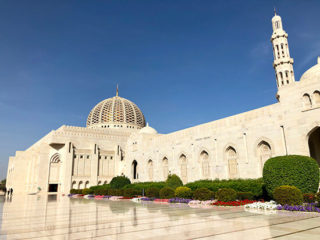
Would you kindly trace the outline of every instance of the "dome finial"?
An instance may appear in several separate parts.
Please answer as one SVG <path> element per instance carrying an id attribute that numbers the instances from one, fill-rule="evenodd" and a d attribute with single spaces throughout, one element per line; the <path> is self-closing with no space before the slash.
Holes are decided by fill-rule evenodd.
<path id="1" fill-rule="evenodd" d="M 119 95 L 118 84 L 117 85 L 116 92 L 116 96 L 118 96 Z"/>
<path id="2" fill-rule="evenodd" d="M 275 16 L 277 15 L 275 6 L 274 8 L 274 12 Z"/>

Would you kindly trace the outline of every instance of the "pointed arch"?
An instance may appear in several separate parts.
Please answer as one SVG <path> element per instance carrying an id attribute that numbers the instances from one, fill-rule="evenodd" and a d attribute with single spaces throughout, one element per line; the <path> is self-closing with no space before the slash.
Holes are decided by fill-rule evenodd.
<path id="1" fill-rule="evenodd" d="M 167 157 L 163 157 L 162 162 L 163 174 L 163 178 L 166 179 L 167 179 L 169 172 L 168 159 Z"/>
<path id="2" fill-rule="evenodd" d="M 312 102 L 309 94 L 305 93 L 303 96 L 303 103 L 304 109 L 308 109 L 312 107 Z"/>
<path id="3" fill-rule="evenodd" d="M 238 178 L 238 156 L 237 152 L 235 148 L 231 146 L 229 146 L 228 148 L 227 146 L 225 153 L 228 164 L 228 168 L 229 178 L 231 179 Z"/>
<path id="4" fill-rule="evenodd" d="M 137 169 L 138 167 L 138 163 L 135 159 L 132 163 L 132 178 L 135 179 L 133 180 L 138 179 L 138 169 Z"/>
<path id="5" fill-rule="evenodd" d="M 202 178 L 205 179 L 209 179 L 210 177 L 210 170 L 209 159 L 209 155 L 207 151 L 203 150 L 202 150 L 200 154 L 200 160 L 201 168 Z"/>
<path id="6" fill-rule="evenodd" d="M 148 161 L 148 173 L 149 181 L 153 181 L 153 162 L 150 158 Z"/>
<path id="7" fill-rule="evenodd" d="M 181 154 L 179 157 L 180 169 L 180 176 L 183 183 L 186 184 L 188 180 L 187 163 L 187 158 L 185 154 Z"/>
<path id="8" fill-rule="evenodd" d="M 263 167 L 266 161 L 272 157 L 272 152 L 271 145 L 267 142 L 263 140 L 257 146 L 257 152 L 261 168 L 261 172 L 263 171 Z"/>
<path id="9" fill-rule="evenodd" d="M 320 91 L 316 90 L 315 92 L 314 90 L 313 97 L 315 105 L 319 106 L 320 104 Z"/>

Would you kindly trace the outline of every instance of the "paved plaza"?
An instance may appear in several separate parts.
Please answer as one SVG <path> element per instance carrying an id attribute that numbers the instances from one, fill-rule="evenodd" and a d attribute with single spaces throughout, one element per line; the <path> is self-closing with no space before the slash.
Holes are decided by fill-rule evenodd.
<path id="1" fill-rule="evenodd" d="M 15 196 L 10 200 L 5 200 L 1 197 L 0 204 L 1 217 L 0 225 L 1 229 L 0 239 L 127 239 L 176 239 L 269 239 L 273 238 L 282 239 L 319 239 L 320 231 L 320 214 L 312 213 L 273 211 L 269 212 L 247 211 L 240 207 L 191 208 L 184 204 L 159 204 L 150 202 L 136 203 L 125 200 L 118 201 L 102 200 L 70 199 L 65 196 L 32 196 Z"/>

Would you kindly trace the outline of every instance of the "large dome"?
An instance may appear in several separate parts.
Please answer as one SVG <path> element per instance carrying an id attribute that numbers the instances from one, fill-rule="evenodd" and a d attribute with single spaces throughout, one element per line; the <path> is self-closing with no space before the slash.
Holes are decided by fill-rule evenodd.
<path id="1" fill-rule="evenodd" d="M 140 129 L 145 127 L 145 119 L 143 114 L 136 104 L 124 98 L 117 96 L 111 98 L 103 100 L 94 107 L 91 111 L 87 119 L 87 128 L 109 128 L 132 129 Z"/>
<path id="2" fill-rule="evenodd" d="M 320 57 L 318 57 L 318 59 L 317 64 L 312 67 L 305 72 L 302 76 L 300 80 L 301 82 L 316 81 L 320 81 Z"/>

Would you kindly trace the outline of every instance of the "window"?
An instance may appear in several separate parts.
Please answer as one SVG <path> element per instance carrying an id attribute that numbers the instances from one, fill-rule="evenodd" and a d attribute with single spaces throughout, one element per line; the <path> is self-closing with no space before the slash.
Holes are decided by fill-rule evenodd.
<path id="1" fill-rule="evenodd" d="M 312 104 L 311 99 L 309 95 L 310 94 L 304 94 L 303 97 L 303 103 L 304 109 L 308 109 L 312 107 Z"/>

